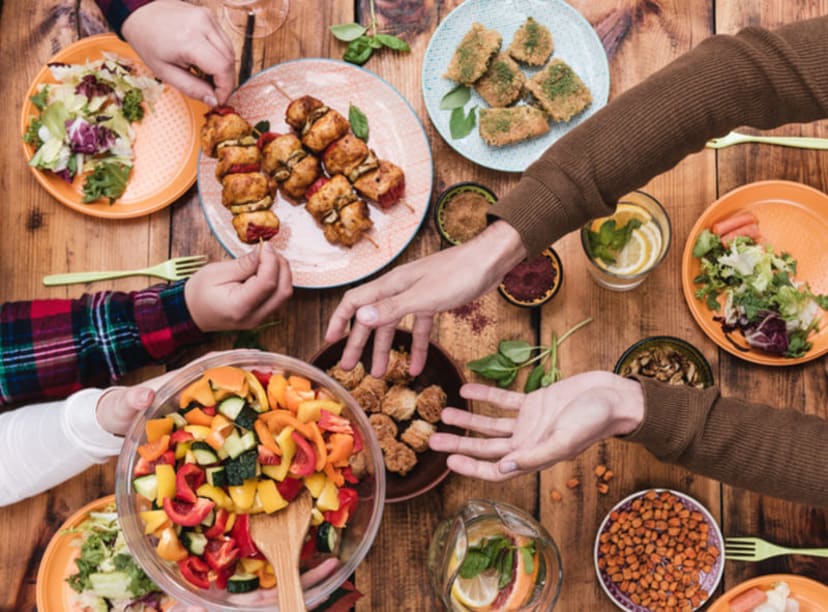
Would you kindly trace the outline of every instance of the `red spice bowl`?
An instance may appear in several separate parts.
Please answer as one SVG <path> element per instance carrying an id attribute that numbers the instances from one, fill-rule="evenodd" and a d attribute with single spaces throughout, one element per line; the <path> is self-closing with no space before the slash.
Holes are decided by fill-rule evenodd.
<path id="1" fill-rule="evenodd" d="M 537 256 L 520 263 L 505 276 L 498 287 L 500 293 L 506 300 L 515 305 L 523 307 L 538 307 L 545 303 L 557 294 L 561 286 L 563 278 L 563 269 L 560 258 L 553 248 L 549 247 Z"/>

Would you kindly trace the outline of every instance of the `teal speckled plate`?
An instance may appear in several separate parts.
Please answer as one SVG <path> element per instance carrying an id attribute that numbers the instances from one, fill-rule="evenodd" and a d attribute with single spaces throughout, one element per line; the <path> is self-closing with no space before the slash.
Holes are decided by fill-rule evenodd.
<path id="1" fill-rule="evenodd" d="M 579 12 L 561 0 L 466 0 L 446 17 L 436 30 L 425 53 L 422 75 L 423 96 L 430 119 L 444 140 L 459 153 L 471 161 L 487 168 L 511 172 L 522 172 L 561 136 L 605 105 L 609 94 L 609 69 L 607 57 L 599 38 L 590 24 Z M 443 77 L 454 51 L 473 23 L 477 22 L 500 33 L 503 38 L 503 50 L 509 45 L 516 30 L 530 16 L 551 30 L 554 42 L 554 52 L 551 57 L 561 59 L 569 64 L 591 91 L 594 100 L 587 109 L 566 123 L 552 123 L 550 132 L 538 138 L 500 148 L 489 146 L 481 139 L 476 127 L 465 139 L 452 139 L 449 128 L 450 111 L 440 109 L 440 100 L 458 84 Z M 472 98 L 465 108 L 467 113 L 473 104 L 479 108 L 488 106 L 476 92 L 472 90 Z M 540 68 L 520 64 L 528 79 Z"/>

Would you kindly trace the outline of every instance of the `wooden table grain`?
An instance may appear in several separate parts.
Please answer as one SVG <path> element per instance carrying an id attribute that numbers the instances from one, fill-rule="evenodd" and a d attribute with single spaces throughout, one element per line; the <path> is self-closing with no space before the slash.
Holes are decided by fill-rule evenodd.
<path id="1" fill-rule="evenodd" d="M 826 378 L 821 360 L 802 366 L 772 369 L 750 365 L 718 349 L 692 321 L 680 289 L 680 253 L 694 220 L 717 196 L 748 182 L 770 178 L 795 180 L 828 192 L 828 153 L 751 145 L 694 154 L 643 188 L 665 204 L 673 222 L 674 242 L 665 261 L 638 290 L 621 294 L 600 289 L 589 279 L 577 236 L 569 235 L 554 245 L 563 260 L 565 280 L 559 295 L 538 313 L 511 307 L 494 292 L 475 302 L 476 321 L 451 312 L 440 316 L 432 334 L 461 364 L 494 350 L 501 337 L 541 341 L 590 315 L 595 321 L 562 346 L 560 358 L 565 375 L 598 368 L 611 369 L 619 354 L 636 339 L 653 334 L 676 334 L 698 345 L 710 361 L 724 394 L 735 394 L 828 417 Z M 452 475 L 433 491 L 410 501 L 388 506 L 375 544 L 354 578 L 364 595 L 356 610 L 437 610 L 425 573 L 426 548 L 436 524 L 473 496 L 507 501 L 535 515 L 553 536 L 562 551 L 564 582 L 557 609 L 567 612 L 613 610 L 595 579 L 591 553 L 596 530 L 607 509 L 634 490 L 653 486 L 677 488 L 699 498 L 720 522 L 725 535 L 761 535 L 779 543 L 800 546 L 826 546 L 828 511 L 745 492 L 661 463 L 637 446 L 611 440 L 595 445 L 579 457 L 538 474 L 495 485 Z M 42 64 L 65 44 L 108 29 L 92 0 L 6 0 L 0 3 L 0 89 L 9 103 L 0 121 L 2 207 L 5 231 L 0 244 L 0 301 L 75 297 L 86 290 L 142 288 L 148 279 L 134 278 L 86 286 L 42 287 L 41 276 L 60 271 L 143 266 L 177 254 L 207 253 L 214 261 L 228 258 L 210 231 L 193 188 L 171 207 L 144 218 L 113 222 L 82 215 L 51 199 L 27 170 L 20 143 L 18 116 L 27 87 Z M 732 33 L 749 24 L 770 27 L 828 12 L 828 0 L 570 0 L 599 32 L 611 64 L 611 99 L 714 33 Z M 40 495 L 0 511 L 0 611 L 35 610 L 35 576 L 44 548 L 62 521 L 85 503 L 114 491 L 114 459 Z M 520 176 L 483 169 L 462 158 L 442 140 L 428 120 L 419 84 L 420 65 L 431 33 L 460 0 L 375 0 L 380 29 L 403 36 L 411 44 L 411 54 L 379 53 L 365 66 L 391 83 L 408 99 L 426 127 L 435 160 L 434 194 L 460 180 L 479 180 L 501 194 L 514 186 Z M 253 72 L 278 62 L 303 57 L 341 57 L 344 47 L 327 31 L 330 24 L 369 20 L 368 0 L 293 0 L 287 21 L 279 31 L 253 45 Z M 267 349 L 307 359 L 320 347 L 327 321 L 345 289 L 320 291 L 300 290 L 278 314 L 279 323 L 261 336 Z M 756 575 L 780 572 L 801 574 L 828 583 L 828 564 L 814 558 L 789 555 L 754 564 L 727 562 L 722 589 Z M 393 265 L 411 261 L 440 249 L 440 240 L 430 214 L 416 238 Z M 591 471 L 598 462 L 610 466 L 616 475 L 604 496 L 591 484 Z M 828 137 L 825 122 L 780 128 L 778 134 Z M 188 350 L 178 364 L 210 350 L 230 348 L 233 337 L 221 334 L 206 345 Z M 129 376 L 134 383 L 162 372 L 157 366 Z M 582 481 L 580 488 L 568 490 L 564 483 L 574 476 Z M 552 489 L 564 492 L 561 502 L 550 499 Z"/>

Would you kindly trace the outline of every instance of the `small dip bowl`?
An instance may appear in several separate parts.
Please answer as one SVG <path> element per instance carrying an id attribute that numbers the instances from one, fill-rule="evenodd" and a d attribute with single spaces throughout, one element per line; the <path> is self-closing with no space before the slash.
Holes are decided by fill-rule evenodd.
<path id="1" fill-rule="evenodd" d="M 623 376 L 638 375 L 657 379 L 673 384 L 681 384 L 704 389 L 714 384 L 712 368 L 702 353 L 694 346 L 688 342 L 679 338 L 670 336 L 652 336 L 638 341 L 631 346 L 621 355 L 614 368 L 615 373 Z"/>
<path id="2" fill-rule="evenodd" d="M 469 240 L 484 230 L 487 224 L 486 216 L 488 207 L 497 201 L 497 196 L 488 188 L 478 183 L 472 182 L 462 182 L 450 186 L 439 195 L 435 211 L 436 225 L 441 236 L 450 244 L 457 245 Z"/>
<path id="3" fill-rule="evenodd" d="M 559 291 L 563 278 L 563 270 L 560 258 L 552 247 L 547 247 L 543 252 L 534 258 L 520 263 L 505 276 L 498 287 L 500 293 L 506 300 L 515 305 L 523 307 L 537 307 L 549 301 Z"/>

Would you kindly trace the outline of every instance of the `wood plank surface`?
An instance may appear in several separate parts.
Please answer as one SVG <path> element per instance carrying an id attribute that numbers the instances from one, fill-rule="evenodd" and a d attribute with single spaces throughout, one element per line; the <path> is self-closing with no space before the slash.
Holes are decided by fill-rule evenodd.
<path id="1" fill-rule="evenodd" d="M 773 177 L 798 181 L 828 192 L 828 153 L 748 145 L 695 154 L 642 188 L 665 204 L 674 228 L 669 256 L 639 289 L 624 294 L 601 289 L 589 278 L 579 236 L 569 235 L 555 244 L 566 274 L 560 294 L 538 313 L 513 307 L 493 291 L 468 307 L 439 315 L 431 335 L 461 366 L 496 349 L 499 339 L 525 339 L 539 344 L 590 315 L 595 320 L 567 341 L 559 355 L 564 375 L 595 369 L 611 369 L 622 350 L 640 338 L 661 333 L 679 336 L 698 346 L 710 361 L 724 394 L 738 394 L 828 417 L 828 385 L 821 360 L 801 367 L 772 369 L 750 365 L 718 350 L 692 320 L 679 288 L 681 252 L 695 218 L 717 197 L 744 183 Z M 761 535 L 785 545 L 826 546 L 828 512 L 748 493 L 661 463 L 638 447 L 612 439 L 594 446 L 574 461 L 497 485 L 451 475 L 433 490 L 411 501 L 388 505 L 373 548 L 355 573 L 356 587 L 366 595 L 356 605 L 357 612 L 439 609 L 425 572 L 427 546 L 436 527 L 470 498 L 489 498 L 514 504 L 538 518 L 557 542 L 563 557 L 564 587 L 556 609 L 570 612 L 613 610 L 596 580 L 591 555 L 596 529 L 610 506 L 631 492 L 656 485 L 683 490 L 703 502 L 720 522 L 725 535 Z M 36 71 L 56 52 L 79 38 L 108 30 L 93 0 L 0 1 L 0 86 L 14 107 L 0 119 L 0 146 L 5 162 L 0 171 L 7 222 L 13 238 L 0 242 L 0 301 L 79 296 L 81 292 L 108 289 L 130 290 L 146 286 L 147 279 L 139 277 L 85 286 L 43 288 L 40 277 L 55 272 L 142 266 L 175 255 L 205 253 L 214 261 L 230 258 L 212 234 L 200 206 L 195 186 L 172 206 L 147 217 L 115 222 L 95 219 L 61 205 L 42 189 L 26 166 L 20 143 L 20 107 Z M 773 26 L 828 12 L 827 0 L 569 0 L 598 31 L 610 60 L 612 99 L 715 32 L 734 32 L 746 25 Z M 425 127 L 435 161 L 432 202 L 420 232 L 393 265 L 412 261 L 443 248 L 433 218 L 434 199 L 448 185 L 467 180 L 482 182 L 502 196 L 517 183 L 520 175 L 483 169 L 462 157 L 441 138 L 428 119 L 420 87 L 420 70 L 426 47 L 439 22 L 463 0 L 374 0 L 380 31 L 401 35 L 412 47 L 409 55 L 380 51 L 364 66 L 389 82 L 409 101 Z M 35 577 L 42 553 L 60 523 L 83 504 L 114 491 L 114 460 L 90 470 L 47 493 L 0 510 L 0 610 L 28 612 L 35 609 Z M 307 57 L 341 58 L 344 48 L 327 30 L 332 24 L 370 20 L 369 0 L 292 0 L 287 22 L 272 36 L 252 42 L 253 73 L 282 61 Z M 348 287 L 322 291 L 296 290 L 293 298 L 274 316 L 275 325 L 260 334 L 265 348 L 308 360 L 320 349 L 329 317 Z M 828 564 L 807 557 L 780 557 L 759 564 L 727 563 L 723 589 L 749 577 L 778 571 L 798 573 L 828 582 Z M 231 348 L 235 334 L 217 334 L 206 344 L 185 350 L 170 367 L 176 367 L 207 351 Z M 616 474 L 607 495 L 598 494 L 591 471 L 598 462 L 608 465 Z M 828 124 L 824 122 L 778 129 L 779 134 L 828 136 Z M 161 368 L 148 368 L 127 378 L 132 383 L 157 374 Z M 243 37 L 232 33 L 239 60 Z M 564 482 L 579 477 L 581 485 L 570 491 Z M 475 411 L 498 414 L 491 406 L 475 405 Z M 564 495 L 557 503 L 548 496 L 554 488 Z M 217 9 L 219 0 L 199 2 Z"/>

